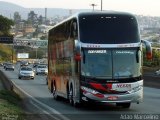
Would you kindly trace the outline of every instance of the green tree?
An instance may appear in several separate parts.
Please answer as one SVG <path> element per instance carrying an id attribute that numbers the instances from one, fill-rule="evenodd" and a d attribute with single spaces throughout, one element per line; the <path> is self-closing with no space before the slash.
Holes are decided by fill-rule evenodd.
<path id="1" fill-rule="evenodd" d="M 0 52 L 0 59 L 1 63 L 3 61 L 12 61 L 12 46 L 8 45 L 0 44 L 0 49 L 1 47 Z M 14 59 L 16 57 L 14 52 Z"/>
<path id="2" fill-rule="evenodd" d="M 155 66 L 160 66 L 160 51 L 158 50 L 153 49 L 153 54 L 152 65 Z"/>
<path id="3" fill-rule="evenodd" d="M 143 48 L 143 57 L 144 63 L 143 61 L 145 67 L 146 66 L 150 66 L 148 67 L 154 66 L 152 67 L 160 66 L 160 51 L 155 49 L 152 50 L 152 60 L 147 60 L 146 57 L 146 52 Z"/>
<path id="4" fill-rule="evenodd" d="M 14 23 L 12 20 L 2 16 L 1 14 L 0 16 L 0 36 L 4 36 L 8 35 L 6 36 L 10 35 L 9 31 L 11 28 L 12 25 L 13 27 Z"/>

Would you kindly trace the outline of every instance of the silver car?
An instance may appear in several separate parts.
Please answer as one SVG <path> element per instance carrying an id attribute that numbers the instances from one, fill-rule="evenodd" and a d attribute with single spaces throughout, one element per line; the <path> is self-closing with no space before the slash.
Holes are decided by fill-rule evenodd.
<path id="1" fill-rule="evenodd" d="M 38 65 L 36 68 L 36 69 L 35 73 L 36 71 L 36 75 L 40 74 L 44 74 L 47 75 L 48 73 L 48 69 L 47 65 Z"/>
<path id="2" fill-rule="evenodd" d="M 31 67 L 25 66 L 20 68 L 18 77 L 19 79 L 24 78 L 34 79 L 35 75 L 35 72 L 34 71 Z"/>
<path id="3" fill-rule="evenodd" d="M 160 69 L 155 72 L 156 75 L 160 75 Z"/>

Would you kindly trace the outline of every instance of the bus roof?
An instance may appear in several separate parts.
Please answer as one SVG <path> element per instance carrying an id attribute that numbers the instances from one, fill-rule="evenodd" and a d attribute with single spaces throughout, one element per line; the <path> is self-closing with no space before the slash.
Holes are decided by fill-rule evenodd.
<path id="1" fill-rule="evenodd" d="M 60 22 L 54 26 L 52 26 L 54 27 L 49 30 L 51 30 L 56 27 L 64 23 L 69 20 L 73 19 L 74 18 L 78 18 L 79 16 L 88 15 L 112 15 L 112 16 L 116 15 L 114 16 L 118 15 L 122 16 L 120 15 L 124 16 L 122 15 L 126 16 L 135 17 L 133 14 L 125 12 L 111 11 L 93 11 L 95 12 L 91 11 L 93 12 L 79 12 L 75 14 Z"/>
<path id="2" fill-rule="evenodd" d="M 78 16 L 83 15 L 119 15 L 130 16 L 134 17 L 134 15 L 130 13 L 125 12 L 111 11 L 96 11 L 94 12 L 80 12 L 76 14 L 74 14 Z M 73 16 L 74 16 L 75 15 L 73 15 Z"/>

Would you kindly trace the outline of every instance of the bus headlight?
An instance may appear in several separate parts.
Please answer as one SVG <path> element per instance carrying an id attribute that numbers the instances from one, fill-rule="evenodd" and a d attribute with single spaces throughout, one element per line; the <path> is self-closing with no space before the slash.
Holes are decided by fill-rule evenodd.
<path id="1" fill-rule="evenodd" d="M 82 86 L 81 85 L 81 89 L 86 92 L 88 92 L 94 94 L 98 94 L 100 92 L 97 92 L 97 91 L 90 88 L 89 88 Z"/>
<path id="2" fill-rule="evenodd" d="M 129 91 L 127 92 L 131 94 L 132 93 L 134 93 L 142 89 L 143 86 L 141 85 L 138 86 L 133 88 Z"/>
<path id="3" fill-rule="evenodd" d="M 89 93 L 98 98 L 104 98 L 105 96 L 97 91 L 90 88 L 89 88 L 82 86 L 81 88 L 83 92 L 84 95 L 88 95 L 86 94 Z"/>

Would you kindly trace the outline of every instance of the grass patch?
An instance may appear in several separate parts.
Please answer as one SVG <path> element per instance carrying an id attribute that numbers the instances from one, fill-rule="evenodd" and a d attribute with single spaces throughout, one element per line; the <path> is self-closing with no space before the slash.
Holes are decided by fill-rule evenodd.
<path id="1" fill-rule="evenodd" d="M 159 69 L 160 69 L 160 67 L 159 66 L 155 67 L 151 67 L 143 66 L 144 73 L 145 72 L 154 72 Z"/>
<path id="2" fill-rule="evenodd" d="M 0 119 L 5 119 L 20 120 L 24 120 L 25 116 L 25 114 L 22 108 L 21 107 L 22 103 L 21 105 L 22 100 L 21 99 L 17 94 L 12 91 L 4 90 L 0 90 Z"/>

